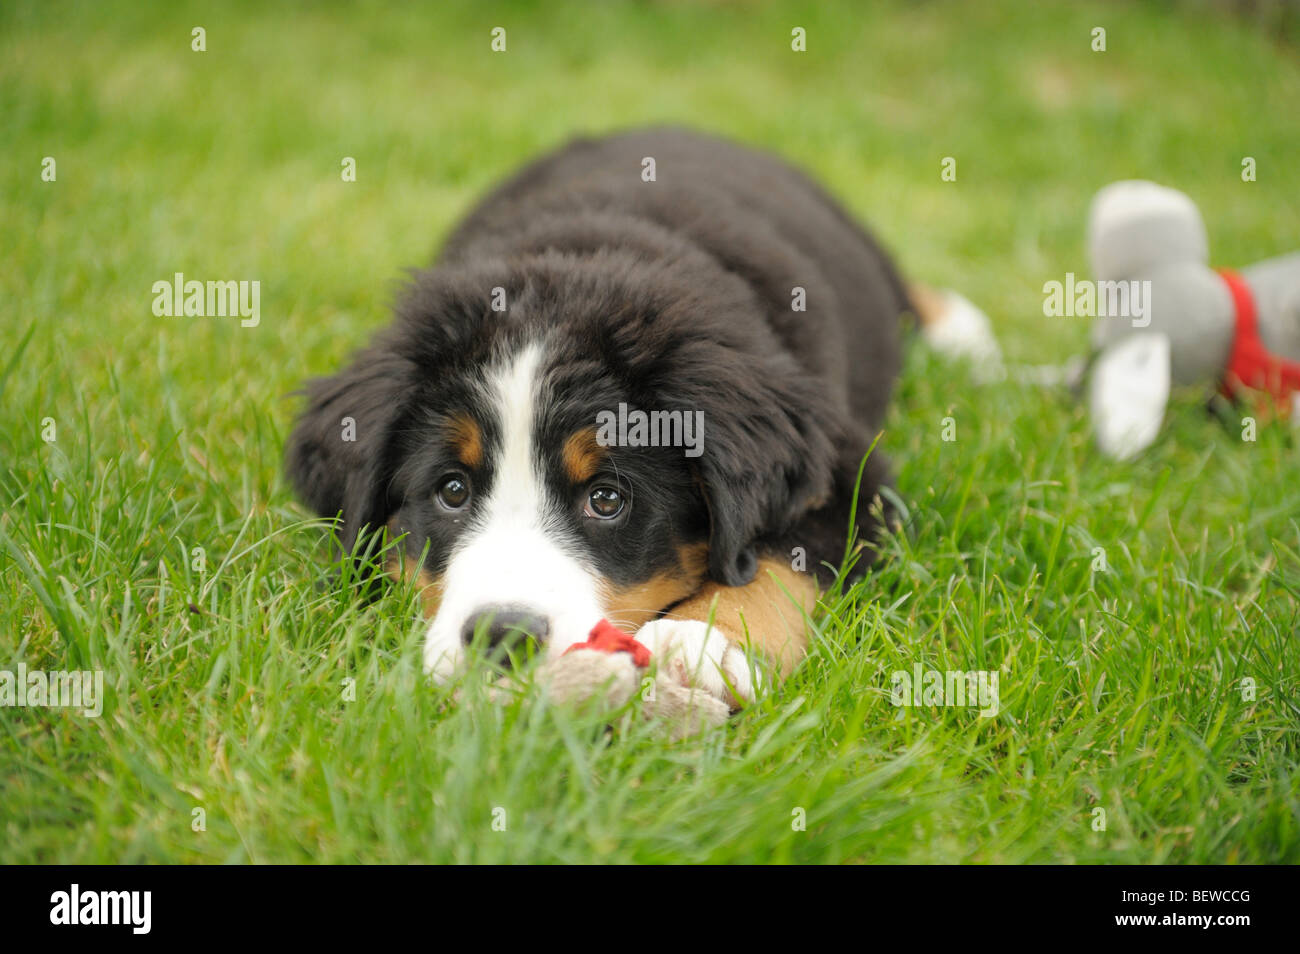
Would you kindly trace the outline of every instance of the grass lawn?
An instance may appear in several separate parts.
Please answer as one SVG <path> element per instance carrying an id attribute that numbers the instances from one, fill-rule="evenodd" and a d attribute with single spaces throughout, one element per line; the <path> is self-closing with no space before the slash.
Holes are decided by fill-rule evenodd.
<path id="1" fill-rule="evenodd" d="M 1106 181 L 1140 175 L 1186 189 L 1203 207 L 1217 263 L 1241 265 L 1295 248 L 1300 205 L 1300 57 L 1295 46 L 1203 5 L 974 3 L 765 5 L 615 2 L 387 10 L 287 5 L 4 4 L 0 21 L 0 669 L 102 669 L 107 697 L 99 719 L 53 709 L 0 708 L 0 862 L 729 862 L 1300 862 L 1300 455 L 1287 425 L 1262 425 L 1254 443 L 1180 396 L 1159 443 L 1134 464 L 1108 463 L 1093 450 L 1083 409 L 1067 395 L 1011 382 L 982 386 L 914 348 L 882 445 L 895 461 L 911 525 L 864 584 L 825 605 L 814 653 L 782 689 L 711 735 L 671 745 L 628 716 L 614 732 L 536 702 L 456 705 L 420 677 L 416 593 L 395 589 L 362 606 L 332 576 L 326 528 L 294 503 L 279 468 L 301 381 L 331 370 L 380 326 L 402 268 L 427 262 L 457 217 L 515 164 L 575 133 L 673 119 L 775 149 L 808 168 L 872 226 L 913 276 L 960 289 L 990 311 L 1011 361 L 1056 363 L 1087 348 L 1086 320 L 1042 317 L 1043 282 L 1087 272 L 1082 239 L 1088 199 Z M 261 281 L 261 320 L 154 317 L 151 284 L 174 275 Z M 1001 711 L 891 705 L 891 673 L 915 667 L 999 671 Z M 507 53 L 489 51 L 491 27 L 507 27 Z M 940 181 L 942 157 L 958 159 L 958 181 Z M 789 49 L 794 25 L 807 28 L 807 53 Z M 1241 181 L 1242 156 L 1256 158 L 1258 181 Z M 1107 28 L 1107 51 L 1090 49 L 1092 27 Z M 206 28 L 206 52 L 191 51 L 192 27 Z M 356 159 L 356 182 L 341 181 L 342 158 Z M 41 181 L 45 156 L 56 159 L 56 181 Z"/>

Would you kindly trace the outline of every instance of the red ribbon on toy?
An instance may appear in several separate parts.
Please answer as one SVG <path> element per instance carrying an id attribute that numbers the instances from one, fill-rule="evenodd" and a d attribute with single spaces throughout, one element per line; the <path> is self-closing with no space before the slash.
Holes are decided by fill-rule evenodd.
<path id="1" fill-rule="evenodd" d="M 650 649 L 606 620 L 601 618 L 591 630 L 586 642 L 574 644 L 565 650 L 565 654 L 578 649 L 590 649 L 608 653 L 625 652 L 632 654 L 634 663 L 639 669 L 649 665 L 651 657 Z"/>
<path id="2" fill-rule="evenodd" d="M 1244 388 L 1262 392 L 1272 397 L 1282 413 L 1286 413 L 1290 396 L 1300 390 L 1300 363 L 1284 359 L 1268 350 L 1258 333 L 1256 305 L 1250 288 L 1237 272 L 1220 268 L 1219 273 L 1229 290 L 1233 300 L 1235 316 L 1235 336 L 1221 390 L 1226 397 L 1237 397 Z"/>

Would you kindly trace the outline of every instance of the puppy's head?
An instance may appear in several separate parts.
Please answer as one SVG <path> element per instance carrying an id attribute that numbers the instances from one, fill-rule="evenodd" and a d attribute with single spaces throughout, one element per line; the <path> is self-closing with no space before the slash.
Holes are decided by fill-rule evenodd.
<path id="1" fill-rule="evenodd" d="M 631 631 L 693 593 L 708 579 L 739 586 L 753 579 L 762 538 L 777 534 L 829 489 L 834 415 L 752 312 L 757 306 L 744 284 L 678 263 L 676 270 L 630 260 L 540 255 L 529 260 L 446 267 L 419 274 L 398 309 L 398 321 L 338 375 L 313 383 L 288 449 L 288 473 L 305 501 L 323 516 L 341 515 L 344 545 L 384 528 L 405 536 L 391 573 L 416 574 L 425 585 L 426 666 L 436 677 L 450 677 L 462 667 L 471 648 L 531 637 L 551 656 L 580 641 L 602 616 Z"/>

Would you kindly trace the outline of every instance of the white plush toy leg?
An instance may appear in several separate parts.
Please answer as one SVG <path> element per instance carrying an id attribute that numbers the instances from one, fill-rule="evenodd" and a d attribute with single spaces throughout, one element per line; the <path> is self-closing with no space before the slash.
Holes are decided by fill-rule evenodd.
<path id="1" fill-rule="evenodd" d="M 752 702 L 756 696 L 757 680 L 752 676 L 748 658 L 742 650 L 733 644 L 721 630 L 702 621 L 665 619 L 649 622 L 637 632 L 636 638 L 650 650 L 659 667 L 659 671 L 683 686 L 701 690 L 714 698 L 737 706 L 743 702 Z"/>
<path id="2" fill-rule="evenodd" d="M 1169 338 L 1161 333 L 1128 336 L 1104 351 L 1095 360 L 1090 379 L 1090 413 L 1097 444 L 1104 453 L 1115 459 L 1131 459 L 1152 444 L 1159 432 L 1171 388 L 1171 355 Z"/>
<path id="3" fill-rule="evenodd" d="M 963 296 L 952 290 L 936 291 L 940 305 L 921 325 L 922 334 L 930 347 L 945 358 L 970 360 L 980 380 L 995 380 L 1003 375 L 1002 355 L 990 321 L 986 314 Z"/>

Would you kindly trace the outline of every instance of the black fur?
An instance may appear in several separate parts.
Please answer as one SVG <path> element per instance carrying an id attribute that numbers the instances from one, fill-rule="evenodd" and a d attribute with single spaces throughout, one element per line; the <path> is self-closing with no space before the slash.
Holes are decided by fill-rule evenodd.
<path id="1" fill-rule="evenodd" d="M 308 386 L 308 402 L 288 445 L 287 473 L 308 505 L 323 515 L 343 514 L 344 544 L 396 518 L 414 554 L 429 545 L 428 566 L 436 572 L 457 530 L 429 504 L 438 477 L 446 414 L 468 411 L 490 432 L 493 424 L 467 384 L 493 358 L 544 340 L 547 402 L 538 428 L 543 445 L 557 452 L 565 437 L 623 401 L 636 408 L 704 410 L 706 426 L 702 457 L 687 460 L 678 449 L 615 449 L 610 466 L 633 485 L 634 504 L 620 534 L 572 523 L 573 545 L 592 549 L 605 574 L 614 581 L 642 579 L 669 562 L 673 546 L 708 538 L 710 576 L 732 586 L 752 579 L 758 553 L 804 547 L 811 572 L 842 559 L 860 460 L 880 427 L 899 366 L 899 318 L 910 307 L 900 278 L 876 242 L 801 173 L 764 154 L 684 130 L 657 129 L 574 143 L 526 168 L 482 202 L 452 234 L 436 267 L 416 274 L 389 328 L 343 372 Z M 867 505 L 889 474 L 878 450 L 868 463 L 859 505 L 859 535 L 873 537 Z M 547 478 L 559 497 L 575 492 L 553 468 Z M 492 288 L 505 288 L 508 312 L 491 311 Z M 343 417 L 356 419 L 356 442 L 340 441 Z M 642 181 L 642 158 L 655 158 L 657 182 Z M 794 286 L 806 289 L 807 311 L 791 310 Z M 482 488 L 492 481 L 488 472 L 473 477 Z"/>

